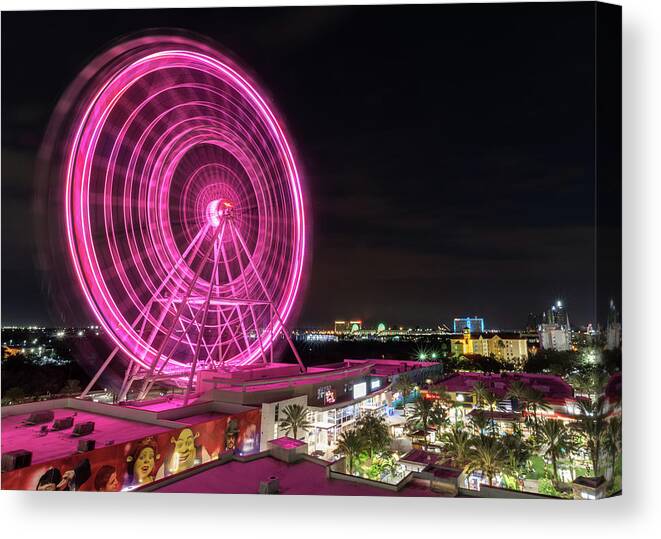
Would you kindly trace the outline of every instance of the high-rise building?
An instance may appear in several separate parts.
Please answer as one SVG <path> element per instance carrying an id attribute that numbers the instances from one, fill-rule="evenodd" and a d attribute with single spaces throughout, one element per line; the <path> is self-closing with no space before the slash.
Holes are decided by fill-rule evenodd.
<path id="1" fill-rule="evenodd" d="M 551 324 L 555 324 L 566 329 L 570 329 L 569 319 L 567 310 L 565 304 L 559 299 L 550 309 L 548 312 L 547 323 Z"/>
<path id="2" fill-rule="evenodd" d="M 471 333 L 481 333 L 485 331 L 484 322 L 484 318 L 470 317 L 466 317 L 462 318 L 454 318 L 454 333 L 462 333 L 467 327 Z"/>
<path id="3" fill-rule="evenodd" d="M 571 332 L 568 327 L 553 323 L 551 324 L 541 324 L 539 328 L 539 335 L 540 345 L 542 349 L 560 351 L 567 351 L 571 349 Z"/>

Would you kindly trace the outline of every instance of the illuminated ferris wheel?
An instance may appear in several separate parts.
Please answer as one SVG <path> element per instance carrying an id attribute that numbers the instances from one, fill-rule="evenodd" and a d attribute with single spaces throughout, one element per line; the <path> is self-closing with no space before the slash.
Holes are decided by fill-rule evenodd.
<path id="1" fill-rule="evenodd" d="M 186 387 L 186 402 L 198 372 L 272 363 L 275 340 L 282 333 L 290 344 L 299 363 L 304 368 L 285 327 L 293 309 L 301 281 L 306 245 L 305 213 L 301 184 L 293 153 L 280 122 L 256 85 L 216 48 L 196 39 L 172 35 L 155 35 L 124 41 L 96 59 L 86 68 L 84 90 L 78 93 L 75 115 L 68 132 L 63 170 L 64 213 L 68 250 L 78 284 L 96 319 L 116 346 L 84 393 L 90 389 L 115 355 L 119 353 L 130 359 L 119 395 L 122 401 L 137 381 L 138 398 L 144 398 L 156 382 L 166 381 Z"/>

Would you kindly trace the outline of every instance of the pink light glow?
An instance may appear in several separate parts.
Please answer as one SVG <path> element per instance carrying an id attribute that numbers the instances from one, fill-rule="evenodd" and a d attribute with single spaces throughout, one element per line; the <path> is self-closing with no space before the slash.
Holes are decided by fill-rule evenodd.
<path id="1" fill-rule="evenodd" d="M 259 298 L 265 286 L 282 322 L 286 322 L 293 309 L 301 281 L 306 239 L 305 220 L 301 183 L 292 152 L 280 122 L 256 86 L 216 49 L 196 40 L 176 36 L 151 36 L 124 42 L 90 64 L 86 74 L 95 69 L 68 139 L 64 184 L 67 243 L 78 283 L 97 320 L 119 348 L 133 360 L 146 367 L 161 364 L 165 356 L 156 357 L 163 346 L 175 350 L 165 372 L 188 367 L 192 351 L 191 338 L 168 334 L 169 321 L 204 332 L 204 347 L 209 351 L 237 340 L 237 331 L 253 331 L 253 340 L 228 352 L 227 365 L 251 365 L 270 347 L 283 324 L 270 316 L 267 308 L 256 306 L 241 310 L 216 301 L 209 304 L 215 335 L 200 326 L 195 313 L 184 309 L 178 322 L 169 307 L 188 300 L 181 293 L 190 286 L 191 306 L 212 292 L 222 297 Z M 235 232 L 247 248 L 252 264 L 240 254 L 236 238 L 219 224 L 230 211 Z M 208 254 L 217 237 L 220 246 L 214 255 Z M 194 283 L 197 267 L 203 268 Z"/>

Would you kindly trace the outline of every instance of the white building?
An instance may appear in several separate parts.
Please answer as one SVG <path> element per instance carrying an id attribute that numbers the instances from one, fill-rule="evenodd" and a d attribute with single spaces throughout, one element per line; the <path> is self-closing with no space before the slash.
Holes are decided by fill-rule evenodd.
<path id="1" fill-rule="evenodd" d="M 540 345 L 542 349 L 560 351 L 569 351 L 571 348 L 571 333 L 569 329 L 563 326 L 556 324 L 541 324 L 539 330 Z"/>

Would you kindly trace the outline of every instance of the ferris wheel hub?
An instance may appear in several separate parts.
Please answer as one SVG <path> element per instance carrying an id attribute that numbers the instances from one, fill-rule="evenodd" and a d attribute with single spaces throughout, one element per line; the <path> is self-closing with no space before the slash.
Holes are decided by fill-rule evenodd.
<path id="1" fill-rule="evenodd" d="M 211 201 L 207 207 L 207 219 L 209 224 L 213 227 L 217 227 L 221 224 L 223 217 L 229 217 L 233 211 L 234 205 L 229 199 L 218 199 Z"/>

